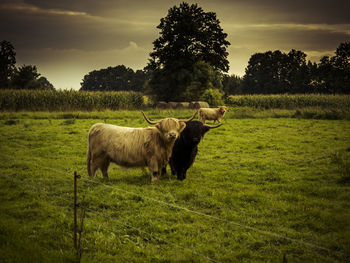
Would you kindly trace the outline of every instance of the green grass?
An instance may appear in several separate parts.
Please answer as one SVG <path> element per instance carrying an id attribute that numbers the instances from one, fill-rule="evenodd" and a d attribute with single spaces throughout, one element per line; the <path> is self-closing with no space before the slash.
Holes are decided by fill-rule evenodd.
<path id="1" fill-rule="evenodd" d="M 94 180 L 88 178 L 85 166 L 88 130 L 95 122 L 106 122 L 124 126 L 141 127 L 148 126 L 138 111 L 102 112 L 25 112 L 0 114 L 0 262 L 77 262 L 73 245 L 73 172 L 77 171 L 83 177 L 78 180 L 79 202 L 87 207 L 81 244 L 83 262 L 282 262 L 284 254 L 288 262 L 345 262 L 349 260 L 350 250 L 350 186 L 349 177 L 350 122 L 346 120 L 333 120 L 290 118 L 270 118 L 271 114 L 257 115 L 248 119 L 232 111 L 225 117 L 223 126 L 207 133 L 199 148 L 199 154 L 185 181 L 181 182 L 167 174 L 156 184 L 151 184 L 140 169 L 123 169 L 111 164 L 109 180 L 104 180 L 99 172 Z M 184 118 L 191 116 L 192 111 L 148 111 L 151 120 L 169 116 Z"/>

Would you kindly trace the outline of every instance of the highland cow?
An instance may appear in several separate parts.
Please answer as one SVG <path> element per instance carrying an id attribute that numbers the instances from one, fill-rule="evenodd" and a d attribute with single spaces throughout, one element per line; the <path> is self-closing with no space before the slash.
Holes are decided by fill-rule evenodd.
<path id="1" fill-rule="evenodd" d="M 186 123 L 193 119 L 197 112 L 188 120 L 179 120 L 172 118 L 166 118 L 159 121 L 151 121 L 142 113 L 147 122 L 156 127 L 140 128 L 121 127 L 115 125 L 99 123 L 92 126 L 89 132 L 88 138 L 89 144 L 87 158 L 87 168 L 89 176 L 94 176 L 97 169 L 101 170 L 104 177 L 108 178 L 107 171 L 111 161 L 123 167 L 148 167 L 150 172 L 152 182 L 159 180 L 160 170 L 168 163 L 172 150 L 175 141 L 178 137 L 181 131 L 186 127 Z"/>
<path id="2" fill-rule="evenodd" d="M 185 129 L 181 133 L 179 137 L 175 142 L 169 162 L 171 169 L 172 174 L 175 175 L 176 173 L 178 180 L 184 180 L 186 177 L 187 170 L 191 167 L 195 160 L 198 150 L 198 145 L 201 140 L 207 131 L 208 132 L 211 128 L 216 128 L 222 125 L 222 124 L 215 126 L 211 126 L 203 124 L 199 121 L 189 121 L 186 125 Z M 162 169 L 162 173 L 166 173 L 166 167 Z"/>
<path id="3" fill-rule="evenodd" d="M 228 109 L 229 108 L 225 106 L 221 106 L 217 108 L 200 108 L 199 111 L 199 121 L 201 121 L 204 125 L 206 120 L 211 120 L 215 121 L 213 123 L 214 125 L 216 120 L 217 121 L 220 123 L 221 123 L 221 119 L 223 118 L 225 114 Z"/>

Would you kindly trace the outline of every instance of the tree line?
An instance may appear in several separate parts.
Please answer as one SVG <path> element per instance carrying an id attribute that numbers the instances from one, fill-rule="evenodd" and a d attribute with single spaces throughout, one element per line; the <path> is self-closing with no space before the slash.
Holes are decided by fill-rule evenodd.
<path id="1" fill-rule="evenodd" d="M 160 36 L 153 43 L 153 48 L 147 66 L 142 70 L 134 70 L 123 65 L 92 71 L 85 75 L 81 83 L 81 91 L 138 91 L 151 96 L 156 100 L 172 101 L 219 100 L 224 96 L 239 94 L 294 94 L 301 93 L 350 94 L 350 42 L 340 43 L 333 57 L 323 56 L 318 64 L 306 60 L 307 55 L 301 51 L 292 49 L 287 53 L 277 50 L 253 54 L 250 58 L 243 77 L 227 74 L 229 67 L 227 47 L 231 44 L 227 41 L 227 34 L 223 32 L 219 20 L 214 12 L 206 12 L 196 4 L 190 4 L 183 2 L 178 6 L 174 6 L 168 10 L 167 16 L 161 19 L 157 27 L 160 31 Z M 12 44 L 4 40 L 1 44 L 0 77 L 0 88 L 7 88 L 47 89 L 54 88 L 44 77 L 40 77 L 35 66 L 23 66 L 17 69 L 15 65 L 15 53 Z"/>
<path id="2" fill-rule="evenodd" d="M 274 51 L 270 51 L 263 53 L 257 53 L 251 56 L 244 76 L 234 88 L 237 93 L 246 94 L 281 94 L 285 93 L 294 94 L 301 93 L 348 94 L 350 93 L 350 43 L 346 42 L 340 44 L 336 50 L 335 55 L 331 57 L 326 56 L 322 57 L 319 63 L 313 63 L 310 61 L 306 62 L 306 53 L 292 49 L 289 53 L 284 53 L 278 50 Z"/>
<path id="3" fill-rule="evenodd" d="M 16 63 L 16 54 L 15 50 L 13 46 L 9 41 L 4 40 L 0 42 L 0 89 L 18 89 L 53 90 L 54 88 L 52 84 L 43 76 L 37 71 L 37 67 L 34 65 L 23 65 L 17 68 L 15 65 Z"/>

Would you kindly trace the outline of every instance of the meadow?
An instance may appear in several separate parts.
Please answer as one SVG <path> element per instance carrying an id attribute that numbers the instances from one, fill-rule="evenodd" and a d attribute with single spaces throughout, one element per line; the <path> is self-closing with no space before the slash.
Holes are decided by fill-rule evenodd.
<path id="1" fill-rule="evenodd" d="M 106 181 L 99 172 L 95 178 L 88 178 L 86 170 L 87 132 L 93 123 L 104 122 L 123 126 L 148 127 L 139 111 L 124 110 L 91 112 L 0 112 L 0 262 L 79 262 L 73 244 L 73 174 L 76 170 L 82 177 L 78 179 L 79 223 L 83 223 L 80 241 L 81 262 L 333 262 L 348 262 L 350 258 L 350 185 L 349 165 L 350 147 L 350 122 L 339 115 L 303 115 L 304 111 L 272 110 L 263 112 L 248 108 L 234 108 L 224 119 L 224 125 L 207 133 L 199 146 L 199 152 L 193 167 L 189 169 L 186 180 L 179 181 L 168 172 L 157 184 L 152 184 L 140 169 L 124 169 L 112 164 L 109 171 L 110 179 Z M 193 111 L 150 110 L 146 112 L 152 120 L 168 117 L 186 118 L 192 115 Z"/>

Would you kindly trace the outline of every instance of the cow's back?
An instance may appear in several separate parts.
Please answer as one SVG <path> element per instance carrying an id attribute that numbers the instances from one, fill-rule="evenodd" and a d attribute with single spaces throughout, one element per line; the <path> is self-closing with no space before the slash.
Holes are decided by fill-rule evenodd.
<path id="1" fill-rule="evenodd" d="M 94 155 L 105 155 L 112 161 L 121 166 L 128 167 L 140 167 L 147 166 L 147 158 L 151 153 L 150 146 L 156 143 L 156 136 L 157 132 L 156 128 L 136 128 L 124 127 L 108 124 L 99 123 L 92 126 L 89 132 L 89 148 Z"/>

